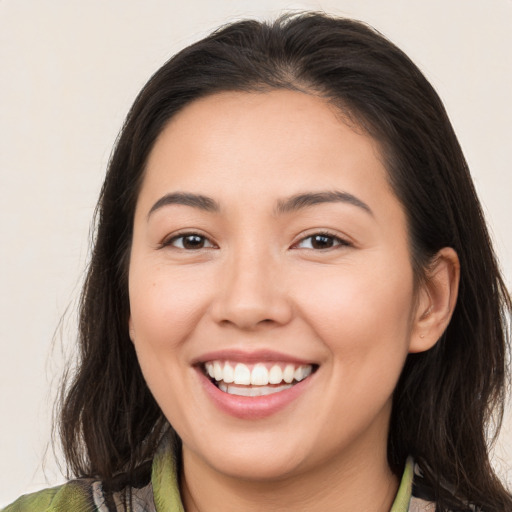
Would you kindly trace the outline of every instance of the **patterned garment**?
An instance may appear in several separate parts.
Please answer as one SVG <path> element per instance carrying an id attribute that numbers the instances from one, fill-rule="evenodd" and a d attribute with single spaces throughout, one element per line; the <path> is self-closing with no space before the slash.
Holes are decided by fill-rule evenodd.
<path id="1" fill-rule="evenodd" d="M 130 488 L 132 497 L 132 505 L 125 508 L 126 491 L 108 492 L 104 490 L 101 482 L 93 479 L 77 479 L 58 487 L 48 489 L 24 496 L 6 508 L 1 512 L 122 512 L 126 510 L 133 512 L 184 512 L 179 491 L 176 465 L 169 443 L 166 439 L 160 446 L 152 463 L 150 480 L 142 480 Z M 390 512 L 435 512 L 436 506 L 429 495 L 427 487 L 423 484 L 420 470 L 409 457 L 406 465 L 398 492 Z"/>

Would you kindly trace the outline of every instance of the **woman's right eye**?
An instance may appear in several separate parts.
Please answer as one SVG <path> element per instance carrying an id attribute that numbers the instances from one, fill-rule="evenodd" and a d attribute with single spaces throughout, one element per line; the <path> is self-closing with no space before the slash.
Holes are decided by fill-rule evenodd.
<path id="1" fill-rule="evenodd" d="M 165 247 L 171 246 L 179 249 L 190 250 L 197 250 L 207 248 L 212 248 L 216 246 L 206 237 L 202 235 L 195 233 L 185 233 L 173 237 L 163 243 L 162 246 Z"/>

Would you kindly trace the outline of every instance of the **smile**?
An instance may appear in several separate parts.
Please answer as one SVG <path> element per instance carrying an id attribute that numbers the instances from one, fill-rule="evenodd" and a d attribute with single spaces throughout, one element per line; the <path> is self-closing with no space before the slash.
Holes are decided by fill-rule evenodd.
<path id="1" fill-rule="evenodd" d="M 314 369 L 313 365 L 300 365 L 289 363 L 265 363 L 247 364 L 216 360 L 204 363 L 204 372 L 219 389 L 227 394 L 250 397 L 256 397 L 274 394 L 288 389 L 305 379 L 313 373 Z"/>

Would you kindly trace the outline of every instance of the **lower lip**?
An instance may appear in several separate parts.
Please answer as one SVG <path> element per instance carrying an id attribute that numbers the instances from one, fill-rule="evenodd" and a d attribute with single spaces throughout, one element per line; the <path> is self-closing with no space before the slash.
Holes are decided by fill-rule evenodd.
<path id="1" fill-rule="evenodd" d="M 303 393 L 308 387 L 312 375 L 298 383 L 287 389 L 279 392 L 263 396 L 251 397 L 233 395 L 222 391 L 209 380 L 204 374 L 201 369 L 198 368 L 201 383 L 207 394 L 221 411 L 236 418 L 253 420 L 265 418 L 277 413 L 286 407 Z"/>

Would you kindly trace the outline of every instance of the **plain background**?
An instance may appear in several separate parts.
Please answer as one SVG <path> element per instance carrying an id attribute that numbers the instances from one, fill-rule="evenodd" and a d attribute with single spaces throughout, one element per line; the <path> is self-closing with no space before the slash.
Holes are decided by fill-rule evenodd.
<path id="1" fill-rule="evenodd" d="M 470 165 L 488 219 L 509 287 L 512 281 L 512 241 L 510 196 L 512 192 L 511 150 L 512 136 L 512 0 L 344 0 L 295 2 L 278 0 L 0 0 L 0 426 L 0 506 L 21 494 L 62 481 L 49 444 L 52 403 L 65 358 L 72 353 L 76 321 L 76 300 L 88 256 L 90 223 L 109 155 L 118 131 L 134 97 L 153 72 L 176 51 L 198 39 L 221 24 L 245 17 L 272 18 L 285 9 L 314 9 L 361 19 L 376 27 L 410 55 L 429 78 L 444 101 Z M 506 420 L 494 460 L 502 476 L 511 482 L 512 419 Z"/>

